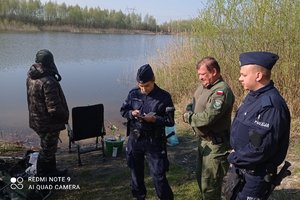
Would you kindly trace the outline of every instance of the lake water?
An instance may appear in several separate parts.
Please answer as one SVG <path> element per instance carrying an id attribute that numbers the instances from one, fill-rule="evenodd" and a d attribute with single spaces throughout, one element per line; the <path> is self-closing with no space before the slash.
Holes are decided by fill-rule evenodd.
<path id="1" fill-rule="evenodd" d="M 70 111 L 74 107 L 103 103 L 105 111 L 105 119 L 115 124 L 119 124 L 125 120 L 121 118 L 119 111 L 121 104 L 126 97 L 130 89 L 135 86 L 135 77 L 137 68 L 146 63 L 150 57 L 155 57 L 159 51 L 163 51 L 169 43 L 171 43 L 179 38 L 174 36 L 160 35 L 126 35 L 96 34 L 51 33 L 0 33 L 0 133 L 0 140 L 6 140 L 10 139 L 30 142 L 31 135 L 35 135 L 28 125 L 28 115 L 26 95 L 26 78 L 28 69 L 34 62 L 36 52 L 41 49 L 49 49 L 54 55 L 54 59 L 58 69 L 62 77 L 61 85 L 64 91 Z"/>

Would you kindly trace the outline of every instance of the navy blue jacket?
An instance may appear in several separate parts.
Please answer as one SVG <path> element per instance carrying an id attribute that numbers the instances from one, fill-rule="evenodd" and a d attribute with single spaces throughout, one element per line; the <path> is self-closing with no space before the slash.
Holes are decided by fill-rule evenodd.
<path id="1" fill-rule="evenodd" d="M 290 127 L 290 113 L 285 101 L 274 86 L 272 80 L 268 85 L 256 91 L 250 91 L 239 108 L 233 121 L 231 129 L 230 143 L 235 152 L 231 153 L 228 157 L 228 161 L 236 166 L 241 168 L 252 169 L 276 167 L 282 163 L 285 159 L 289 143 Z"/>
<path id="2" fill-rule="evenodd" d="M 128 134 L 135 129 L 138 129 L 144 131 L 155 131 L 159 130 L 164 131 L 165 126 L 174 126 L 174 112 L 167 113 L 165 108 L 174 106 L 170 94 L 164 90 L 160 88 L 155 84 L 154 88 L 148 95 L 142 94 L 139 88 L 135 88 L 130 91 L 125 101 L 122 106 L 120 111 L 122 116 L 128 120 L 128 130 L 127 134 Z M 132 110 L 140 110 L 141 114 L 147 113 L 154 112 L 156 117 L 156 123 L 148 123 L 139 119 L 135 119 L 132 115 Z"/>

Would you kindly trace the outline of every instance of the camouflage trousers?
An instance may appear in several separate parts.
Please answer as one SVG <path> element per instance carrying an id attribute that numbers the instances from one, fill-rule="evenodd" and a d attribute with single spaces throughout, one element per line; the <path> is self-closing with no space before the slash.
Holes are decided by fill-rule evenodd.
<path id="1" fill-rule="evenodd" d="M 228 164 L 226 153 L 230 148 L 229 142 L 225 142 L 217 145 L 213 145 L 210 141 L 200 140 L 198 146 L 197 172 L 196 172 L 198 185 L 200 190 L 200 200 L 221 200 L 221 193 L 223 177 L 225 176 L 227 171 L 229 167 L 229 162 Z"/>
<path id="2" fill-rule="evenodd" d="M 54 160 L 55 160 L 55 155 L 57 151 L 57 147 L 59 138 L 59 133 L 61 132 L 54 132 L 50 133 L 38 133 L 40 140 L 41 149 L 39 152 L 39 161 L 45 163 L 49 163 Z"/>

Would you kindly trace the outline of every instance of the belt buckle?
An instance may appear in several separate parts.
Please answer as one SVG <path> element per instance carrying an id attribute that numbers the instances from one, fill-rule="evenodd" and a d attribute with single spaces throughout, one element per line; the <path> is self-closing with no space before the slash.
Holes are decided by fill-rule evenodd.
<path id="1" fill-rule="evenodd" d="M 136 140 L 141 136 L 139 135 L 141 135 L 139 130 L 138 129 L 134 129 L 133 131 L 133 135 Z"/>
<path id="2" fill-rule="evenodd" d="M 211 135 L 211 140 L 213 145 L 215 145 L 222 144 L 224 141 L 222 137 L 212 136 Z"/>
<path id="3" fill-rule="evenodd" d="M 250 175 L 254 176 L 255 174 L 255 170 L 246 170 L 246 172 Z"/>

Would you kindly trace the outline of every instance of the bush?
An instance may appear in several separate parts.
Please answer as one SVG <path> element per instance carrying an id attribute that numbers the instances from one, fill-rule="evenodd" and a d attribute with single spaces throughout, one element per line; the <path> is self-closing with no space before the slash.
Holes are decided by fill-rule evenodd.
<path id="1" fill-rule="evenodd" d="M 196 61 L 205 56 L 212 56 L 217 59 L 221 67 L 223 77 L 232 88 L 236 97 L 235 109 L 239 105 L 244 96 L 244 91 L 238 82 L 239 72 L 239 54 L 246 51 L 270 51 L 278 54 L 280 58 L 272 72 L 272 77 L 276 86 L 288 103 L 292 116 L 296 118 L 300 117 L 300 107 L 298 99 L 300 88 L 297 83 L 300 72 L 300 68 L 296 66 L 300 61 L 300 22 L 299 18 L 300 12 L 300 2 L 295 0 L 254 0 L 250 1 L 246 0 L 233 1 L 225 0 L 216 0 L 208 2 L 207 6 L 200 12 L 198 17 L 193 22 L 193 33 L 190 38 L 181 43 L 170 46 L 170 51 L 162 56 L 169 59 L 160 60 L 156 61 L 156 66 L 163 66 L 158 68 L 156 74 L 157 82 L 164 88 L 170 91 L 176 102 L 182 101 L 187 95 L 191 96 L 196 87 L 197 81 L 195 67 Z"/>

